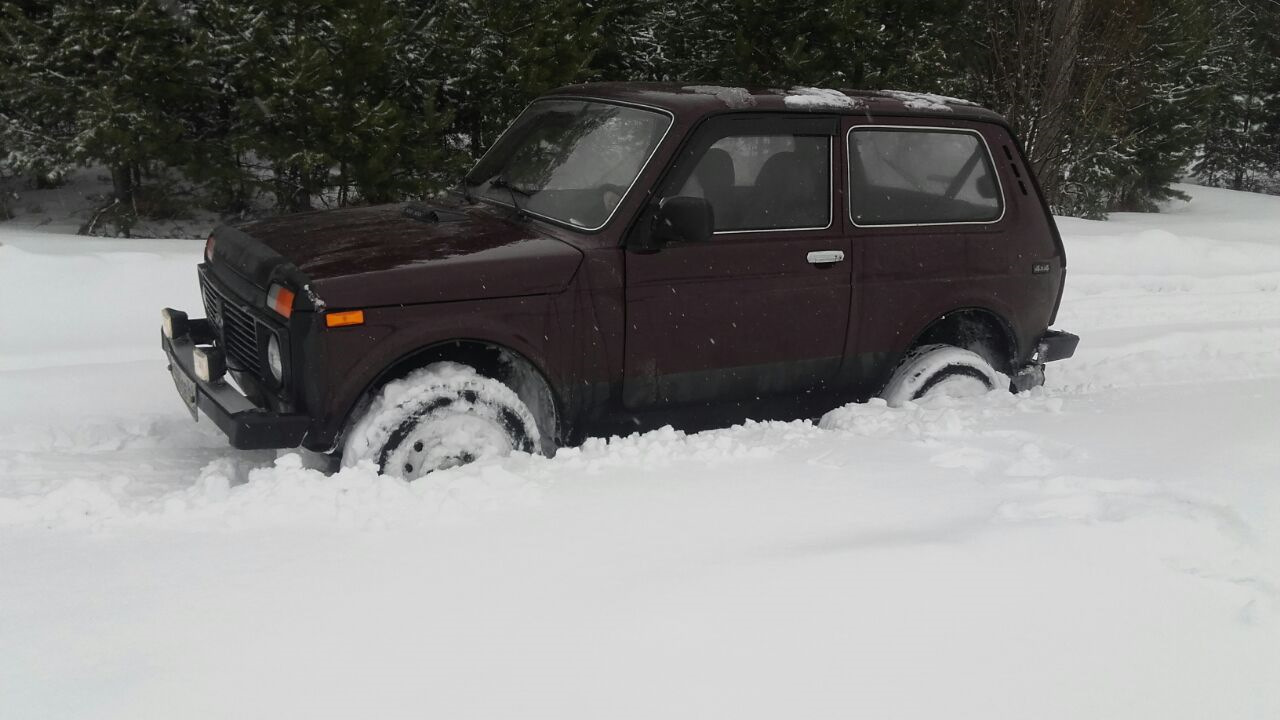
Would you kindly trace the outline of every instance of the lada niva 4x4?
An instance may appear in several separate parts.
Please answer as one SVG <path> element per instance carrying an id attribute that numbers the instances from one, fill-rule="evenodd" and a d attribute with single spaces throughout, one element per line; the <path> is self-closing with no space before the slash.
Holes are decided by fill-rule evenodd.
<path id="1" fill-rule="evenodd" d="M 354 464 L 364 460 L 405 478 L 511 451 L 550 453 L 588 437 L 639 431 L 669 424 L 689 431 L 755 419 L 812 418 L 845 403 L 882 396 L 891 406 L 928 397 L 1028 389 L 1043 382 L 1043 364 L 1072 355 L 1078 338 L 1051 329 L 1062 296 L 1066 261 L 1058 230 L 1018 144 L 1001 116 L 962 101 L 915 93 L 727 88 L 670 84 L 608 83 L 565 87 L 531 103 L 465 178 L 455 194 L 434 201 L 310 212 L 215 229 L 198 268 L 205 318 L 163 310 L 163 344 L 178 391 L 194 415 L 205 413 L 237 448 L 306 448 Z"/>

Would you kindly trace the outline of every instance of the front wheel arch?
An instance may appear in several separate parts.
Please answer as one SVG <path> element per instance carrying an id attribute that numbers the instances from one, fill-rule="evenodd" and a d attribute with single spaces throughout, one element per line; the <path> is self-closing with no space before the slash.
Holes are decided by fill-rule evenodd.
<path id="1" fill-rule="evenodd" d="M 495 379 L 511 388 L 533 414 L 541 436 L 541 453 L 551 456 L 562 437 L 562 418 L 560 401 L 547 377 L 538 366 L 524 355 L 501 344 L 476 339 L 454 339 L 430 344 L 408 353 L 388 366 L 369 383 L 346 412 L 339 432 L 332 442 L 333 452 L 340 451 L 354 422 L 362 416 L 379 392 L 389 383 L 406 377 L 416 371 L 438 362 L 454 362 L 474 368 L 480 375 Z"/>

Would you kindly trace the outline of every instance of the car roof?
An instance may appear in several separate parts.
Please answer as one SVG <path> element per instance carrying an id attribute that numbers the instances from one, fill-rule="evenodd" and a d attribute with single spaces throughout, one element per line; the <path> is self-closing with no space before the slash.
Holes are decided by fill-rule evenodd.
<path id="1" fill-rule="evenodd" d="M 968 101 L 934 94 L 889 90 L 848 90 L 806 87 L 779 88 L 723 86 L 697 83 L 657 82 L 599 82 L 562 87 L 550 92 L 547 96 L 578 96 L 650 106 L 666 110 L 682 119 L 727 111 L 756 112 L 792 111 L 874 116 L 913 116 L 948 117 L 1008 124 L 1000 115 Z"/>

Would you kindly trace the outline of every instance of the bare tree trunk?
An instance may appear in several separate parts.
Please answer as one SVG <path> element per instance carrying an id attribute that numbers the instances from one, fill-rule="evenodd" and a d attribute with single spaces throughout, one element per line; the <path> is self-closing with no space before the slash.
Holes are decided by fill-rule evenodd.
<path id="1" fill-rule="evenodd" d="M 113 196 L 117 203 L 124 206 L 129 206 L 133 205 L 135 185 L 134 180 L 133 167 L 127 163 L 121 163 L 112 167 L 111 172 L 113 187 Z"/>
<path id="2" fill-rule="evenodd" d="M 1069 109 L 1072 99 L 1083 16 L 1084 0 L 1056 0 L 1051 22 L 1048 27 L 1048 38 L 1051 48 L 1044 66 L 1045 81 L 1039 105 L 1035 151 L 1040 165 L 1037 169 L 1039 177 L 1060 178 L 1062 169 L 1062 151 L 1070 117 Z"/>

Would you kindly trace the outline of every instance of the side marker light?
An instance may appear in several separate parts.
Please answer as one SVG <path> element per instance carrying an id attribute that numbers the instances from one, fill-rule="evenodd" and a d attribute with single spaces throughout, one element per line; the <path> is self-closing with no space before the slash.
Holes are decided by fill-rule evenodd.
<path id="1" fill-rule="evenodd" d="M 362 325 L 364 322 L 364 314 L 363 310 L 354 310 L 350 311 L 331 312 L 326 314 L 325 319 L 327 327 L 332 328 Z"/>

